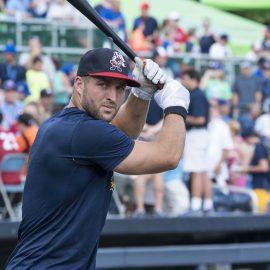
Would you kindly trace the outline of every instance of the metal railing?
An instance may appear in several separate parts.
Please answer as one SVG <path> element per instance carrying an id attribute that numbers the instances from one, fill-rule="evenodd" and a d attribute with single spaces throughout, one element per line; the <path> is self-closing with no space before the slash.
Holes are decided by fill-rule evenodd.
<path id="1" fill-rule="evenodd" d="M 44 19 L 29 18 L 25 19 L 11 18 L 0 18 L 0 51 L 7 42 L 12 42 L 16 45 L 18 52 L 23 52 L 28 50 L 28 40 L 33 36 L 38 36 L 42 42 L 43 48 L 43 52 L 50 55 L 57 55 L 64 60 L 73 61 L 73 60 L 78 61 L 78 57 L 88 49 L 90 48 L 101 47 L 105 41 L 112 42 L 103 33 L 92 24 L 85 25 Z M 187 56 L 190 59 L 195 68 L 199 71 L 203 71 L 207 65 L 211 60 L 208 55 L 179 53 L 170 58 L 182 63 Z M 226 73 L 226 77 L 229 82 L 233 82 L 235 75 L 238 71 L 239 62 L 242 60 L 238 57 L 232 57 L 226 59 L 223 61 Z M 139 56 L 151 56 L 148 54 L 142 53 L 138 53 Z"/>

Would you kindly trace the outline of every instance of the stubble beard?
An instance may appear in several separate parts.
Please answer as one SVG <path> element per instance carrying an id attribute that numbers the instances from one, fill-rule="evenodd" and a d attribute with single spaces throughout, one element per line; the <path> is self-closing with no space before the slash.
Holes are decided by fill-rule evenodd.
<path id="1" fill-rule="evenodd" d="M 83 91 L 82 102 L 81 101 L 83 109 L 88 113 L 86 114 L 88 114 L 94 118 L 99 120 L 103 120 L 109 122 L 111 122 L 117 113 L 119 109 L 120 108 L 116 109 L 115 113 L 109 117 L 109 116 L 107 113 L 106 115 L 102 113 L 101 108 L 97 107 L 93 99 L 89 98 L 87 95 L 87 91 L 85 90 Z"/>

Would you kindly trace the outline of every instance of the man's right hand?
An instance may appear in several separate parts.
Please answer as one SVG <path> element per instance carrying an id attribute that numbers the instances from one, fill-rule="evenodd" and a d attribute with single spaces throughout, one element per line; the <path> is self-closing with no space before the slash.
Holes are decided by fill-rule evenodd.
<path id="1" fill-rule="evenodd" d="M 140 88 L 134 88 L 132 89 L 132 93 L 139 98 L 146 100 L 150 100 L 155 92 L 158 90 L 158 84 L 162 84 L 162 85 L 166 82 L 167 78 L 167 77 L 163 70 L 154 62 L 150 59 L 147 59 L 143 61 L 138 57 L 136 57 L 135 60 L 136 64 L 134 69 L 133 71 L 133 75 L 134 79 L 138 81 L 141 85 Z"/>
<path id="2" fill-rule="evenodd" d="M 190 101 L 190 94 L 188 90 L 179 82 L 176 80 L 171 79 L 167 79 L 167 80 L 162 90 L 158 90 L 155 94 L 154 97 L 158 105 L 164 110 L 170 107 L 181 107 L 185 108 L 186 112 L 188 109 Z"/>

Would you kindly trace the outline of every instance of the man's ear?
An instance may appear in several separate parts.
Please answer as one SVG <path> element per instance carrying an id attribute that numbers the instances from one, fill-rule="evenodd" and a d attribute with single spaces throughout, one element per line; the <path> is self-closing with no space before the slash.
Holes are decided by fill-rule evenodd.
<path id="1" fill-rule="evenodd" d="M 84 82 L 81 77 L 77 76 L 76 76 L 74 84 L 74 88 L 75 90 L 79 95 L 80 96 L 82 95 L 84 87 Z"/>

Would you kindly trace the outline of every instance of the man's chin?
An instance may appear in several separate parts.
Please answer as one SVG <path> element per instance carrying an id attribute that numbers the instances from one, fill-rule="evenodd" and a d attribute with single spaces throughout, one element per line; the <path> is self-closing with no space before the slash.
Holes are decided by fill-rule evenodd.
<path id="1" fill-rule="evenodd" d="M 102 114 L 100 118 L 102 120 L 109 122 L 111 122 L 115 116 L 115 114 Z"/>

